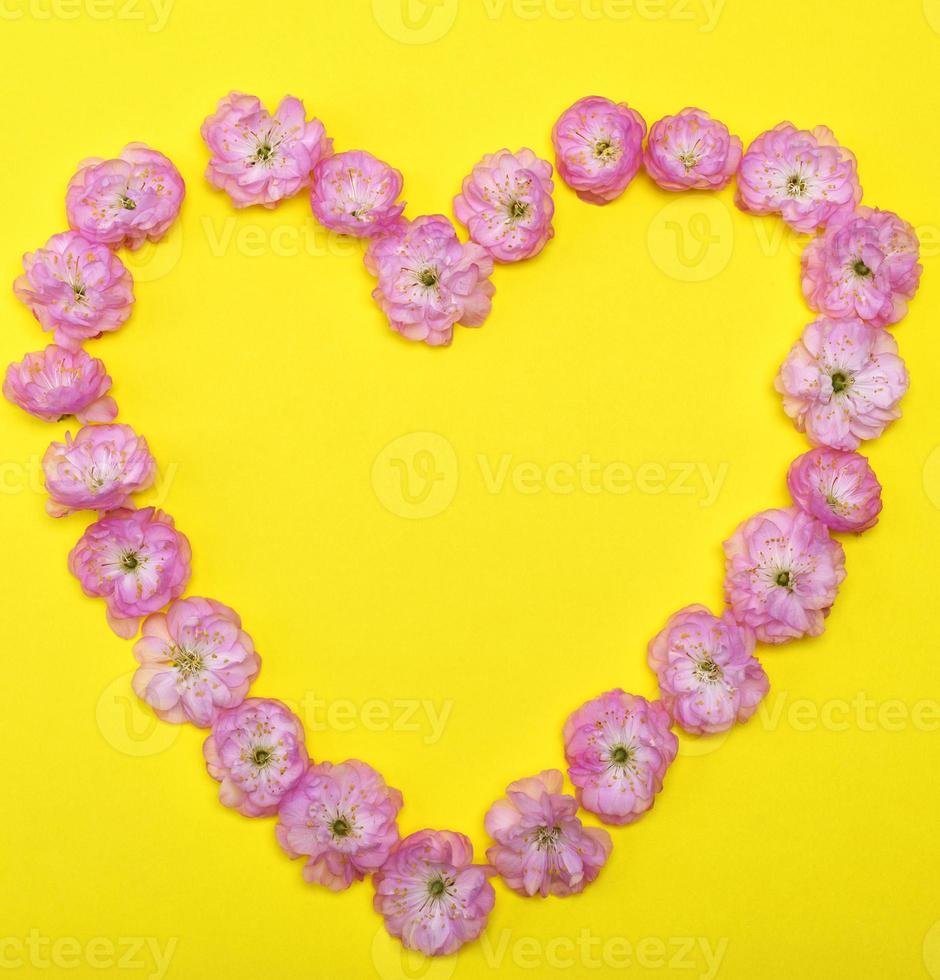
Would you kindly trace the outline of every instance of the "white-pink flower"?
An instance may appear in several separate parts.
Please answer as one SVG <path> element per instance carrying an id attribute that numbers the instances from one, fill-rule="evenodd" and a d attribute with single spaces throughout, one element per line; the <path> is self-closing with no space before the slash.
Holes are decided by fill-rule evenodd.
<path id="1" fill-rule="evenodd" d="M 861 200 L 862 192 L 858 178 L 856 160 L 852 152 L 839 144 L 830 129 L 821 125 L 810 131 L 797 129 L 792 123 L 784 122 L 756 137 L 743 156 L 738 171 L 736 202 L 741 209 L 758 215 L 780 213 L 785 222 L 798 232 L 811 233 L 841 212 L 851 212 Z"/>
<path id="2" fill-rule="evenodd" d="M 645 170 L 659 186 L 669 191 L 681 191 L 690 189 L 717 190 L 727 186 L 738 167 L 742 154 L 741 138 L 730 134 L 726 126 L 702 110 L 695 108 L 686 108 L 676 115 L 663 117 L 652 125 L 644 158 Z"/>
<path id="3" fill-rule="evenodd" d="M 83 350 L 72 351 L 55 345 L 49 345 L 42 351 L 27 354 L 21 362 L 11 363 L 6 370 L 2 390 L 7 399 L 35 417 L 47 422 L 57 422 L 74 415 L 79 422 L 110 422 L 117 416 L 117 405 L 109 393 L 112 382 L 102 361 L 91 357 Z"/>
<path id="4" fill-rule="evenodd" d="M 124 247 L 135 250 L 148 240 L 155 242 L 162 238 L 176 219 L 185 195 L 185 184 L 178 170 L 166 156 L 142 143 L 127 144 L 117 159 L 91 158 L 83 161 L 69 183 L 66 196 L 66 208 L 70 226 L 89 239 L 113 248 Z"/>
<path id="5" fill-rule="evenodd" d="M 590 96 L 578 100 L 561 115 L 553 127 L 552 138 L 559 175 L 581 200 L 603 206 L 619 197 L 636 175 L 642 162 L 643 142 L 646 126 L 643 116 L 625 103 L 615 103 L 606 97 Z"/>
<path id="6" fill-rule="evenodd" d="M 900 402 L 909 385 L 908 374 L 895 340 L 887 331 L 854 318 L 835 320 L 820 318 L 807 326 L 781 367 L 775 382 L 776 389 L 782 394 L 785 411 L 794 421 L 799 432 L 805 431 L 813 444 L 844 450 L 857 450 L 862 440 L 878 437 L 890 423 L 901 417 Z"/>
<path id="7" fill-rule="evenodd" d="M 30 309 L 45 331 L 53 332 L 57 345 L 72 350 L 78 350 L 84 341 L 118 329 L 131 315 L 134 298 L 132 277 L 120 259 L 105 245 L 97 243 L 77 232 L 71 231 L 55 235 L 41 249 L 23 256 L 24 273 L 14 281 L 14 292 Z"/>
<path id="8" fill-rule="evenodd" d="M 272 817 L 289 791 L 297 784 L 309 765 L 303 726 L 299 718 L 283 703 L 275 699 L 250 698 L 235 707 L 222 710 L 212 725 L 212 733 L 205 741 L 203 750 L 208 772 L 219 784 L 219 801 L 247 817 Z"/>
<path id="9" fill-rule="evenodd" d="M 860 206 L 855 213 L 838 214 L 828 225 L 824 233 L 809 242 L 802 255 L 802 288 L 808 304 L 816 312 L 832 318 L 857 317 L 876 326 L 892 325 L 902 319 L 918 288 L 922 267 L 919 263 L 919 242 L 913 227 L 892 212 Z"/>
<path id="10" fill-rule="evenodd" d="M 805 511 L 820 520 L 832 531 L 859 533 L 874 526 L 882 509 L 881 487 L 866 457 L 856 452 L 845 452 L 820 446 L 793 460 L 787 475 L 787 484 L 795 503 Z"/>
<path id="11" fill-rule="evenodd" d="M 678 752 L 678 739 L 670 730 L 671 720 L 664 704 L 616 689 L 588 701 L 570 715 L 565 724 L 563 734 L 569 776 L 575 787 L 579 804 L 608 824 L 621 825 L 636 821 L 653 806 L 656 794 L 662 790 L 664 774 Z"/>
<path id="12" fill-rule="evenodd" d="M 46 488 L 50 496 L 46 503 L 47 512 L 54 517 L 61 517 L 78 510 L 106 511 L 129 506 L 131 495 L 152 486 L 156 471 L 156 464 L 144 437 L 138 436 L 130 426 L 119 424 L 84 426 L 73 439 L 67 432 L 65 442 L 51 442 L 42 460 Z"/>
<path id="13" fill-rule="evenodd" d="M 283 99 L 274 114 L 270 114 L 257 97 L 237 92 L 232 92 L 219 101 L 215 114 L 207 117 L 201 128 L 201 134 L 212 154 L 205 173 L 209 183 L 227 193 L 237 208 L 258 204 L 271 208 L 310 184 L 312 173 L 318 162 L 332 152 L 332 140 L 327 137 L 323 124 L 317 118 L 307 120 L 305 107 L 299 99 L 288 96 Z"/>
<path id="14" fill-rule="evenodd" d="M 240 617 L 233 609 L 215 600 L 197 597 L 189 597 L 171 602 L 166 612 L 153 613 L 144 621 L 140 638 L 134 646 L 134 655 L 140 665 L 132 681 L 136 694 L 151 706 L 162 720 L 173 723 L 190 722 L 200 728 L 209 727 L 217 720 L 222 710 L 236 707 L 242 703 L 260 670 L 260 658 L 255 651 L 251 637 L 241 627 Z"/>
<path id="15" fill-rule="evenodd" d="M 736 620 L 754 630 L 761 643 L 777 644 L 807 636 L 817 636 L 823 632 L 825 619 L 836 598 L 839 586 L 846 577 L 843 545 L 832 539 L 824 523 L 795 507 L 762 511 L 742 523 L 724 544 L 726 559 L 725 595 Z"/>
<path id="16" fill-rule="evenodd" d="M 280 805 L 276 833 L 278 841 L 291 858 L 307 858 L 302 874 L 307 882 L 324 885 L 334 891 L 341 891 L 382 867 L 399 838 L 397 815 L 403 804 L 401 793 L 387 785 L 380 774 L 363 762 L 354 759 L 336 765 L 326 762 L 312 765 Z"/>
<path id="17" fill-rule="evenodd" d="M 484 156 L 463 181 L 462 192 L 454 200 L 454 211 L 458 220 L 467 226 L 471 240 L 487 250 L 494 259 L 501 262 L 513 262 L 536 256 L 554 235 L 552 220 L 554 212 L 552 170 L 551 164 L 539 158 L 530 149 L 524 148 L 514 153 L 506 149 Z"/>
<path id="18" fill-rule="evenodd" d="M 489 314 L 495 289 L 489 278 L 493 269 L 493 260 L 482 247 L 473 243 L 460 243 L 450 221 L 440 214 L 397 223 L 390 232 L 373 238 L 365 255 L 365 265 L 379 281 L 373 297 L 386 315 L 392 328 L 410 340 L 422 341 L 433 347 L 451 343 L 455 322 L 470 327 L 480 326 Z"/>
<path id="19" fill-rule="evenodd" d="M 754 655 L 755 637 L 751 629 L 737 623 L 727 611 L 720 619 L 703 606 L 693 604 L 672 615 L 664 627 L 648 644 L 648 663 L 657 676 L 663 701 L 676 723 L 687 732 L 701 735 L 722 732 L 750 718 L 769 689 L 769 681 L 763 668 Z"/>
<path id="20" fill-rule="evenodd" d="M 579 893 L 596 878 L 612 850 L 611 836 L 603 829 L 584 826 L 577 816 L 578 804 L 574 797 L 563 793 L 563 774 L 557 770 L 546 770 L 537 775 L 512 782 L 507 788 L 506 797 L 495 802 L 486 814 L 484 827 L 495 842 L 487 851 L 488 858 L 508 887 L 525 896 L 564 896 Z"/>
<path id="21" fill-rule="evenodd" d="M 321 160 L 314 169 L 310 198 L 313 213 L 322 224 L 333 231 L 358 237 L 370 237 L 391 229 L 398 221 L 406 205 L 398 200 L 404 182 L 400 172 L 365 151 L 354 150 L 337 154 Z"/>

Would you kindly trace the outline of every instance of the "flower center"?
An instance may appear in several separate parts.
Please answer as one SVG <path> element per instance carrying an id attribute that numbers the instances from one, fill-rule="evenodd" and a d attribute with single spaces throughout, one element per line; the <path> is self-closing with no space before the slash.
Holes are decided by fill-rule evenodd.
<path id="1" fill-rule="evenodd" d="M 831 382 L 833 393 L 838 394 L 846 390 L 851 385 L 851 378 L 843 372 L 836 372 L 831 375 Z"/>
<path id="2" fill-rule="evenodd" d="M 509 202 L 508 211 L 510 219 L 514 221 L 523 219 L 529 214 L 530 208 L 529 203 L 515 199 Z"/>
<path id="3" fill-rule="evenodd" d="M 185 678 L 190 678 L 200 673 L 204 667 L 204 663 L 202 657 L 199 653 L 181 648 L 175 647 L 173 650 L 173 654 L 171 662 L 175 669 Z"/>
<path id="4" fill-rule="evenodd" d="M 267 747 L 257 746 L 252 750 L 251 758 L 254 764 L 259 768 L 265 767 L 270 761 L 273 755 L 273 750 Z"/>
<path id="5" fill-rule="evenodd" d="M 418 272 L 417 277 L 418 282 L 424 287 L 429 288 L 436 286 L 439 281 L 439 275 L 438 270 L 432 267 L 426 267 Z"/>
<path id="6" fill-rule="evenodd" d="M 77 282 L 72 282 L 73 295 L 76 302 L 83 302 L 86 296 L 86 287 L 83 283 Z"/>
<path id="7" fill-rule="evenodd" d="M 429 895 L 432 899 L 439 899 L 443 896 L 449 893 L 449 889 L 453 885 L 453 881 L 450 880 L 441 875 L 429 881 L 427 886 Z"/>
<path id="8" fill-rule="evenodd" d="M 120 206 L 124 209 L 131 211 L 136 209 L 136 202 L 131 198 L 125 194 L 119 198 Z"/>
<path id="9" fill-rule="evenodd" d="M 594 157 L 599 160 L 606 162 L 616 159 L 618 152 L 617 146 L 610 139 L 599 139 L 594 143 L 593 150 Z"/>
<path id="10" fill-rule="evenodd" d="M 688 174 L 696 165 L 698 161 L 697 155 L 691 151 L 685 151 L 687 152 L 680 153 L 677 158 Z"/>
<path id="11" fill-rule="evenodd" d="M 122 555 L 120 559 L 120 566 L 127 572 L 133 572 L 143 563 L 142 560 L 138 554 L 133 552 L 127 552 Z"/>
<path id="12" fill-rule="evenodd" d="M 786 185 L 786 191 L 789 196 L 796 197 L 801 197 L 806 193 L 807 185 L 805 180 L 800 174 L 795 174 L 788 177 Z"/>
<path id="13" fill-rule="evenodd" d="M 551 827 L 547 826 L 542 826 L 537 828 L 534 836 L 537 849 L 542 850 L 553 850 L 561 833 L 561 828 L 556 825 Z"/>
<path id="14" fill-rule="evenodd" d="M 791 573 L 787 570 L 782 570 L 777 573 L 774 580 L 776 585 L 783 588 L 790 588 L 792 579 L 791 578 Z"/>
<path id="15" fill-rule="evenodd" d="M 613 765 L 617 767 L 624 768 L 628 766 L 633 762 L 634 750 L 624 745 L 616 745 L 610 753 L 610 760 Z"/>
<path id="16" fill-rule="evenodd" d="M 255 155 L 258 161 L 264 163 L 269 161 L 273 155 L 275 149 L 267 141 L 260 143 L 256 150 Z"/>
<path id="17" fill-rule="evenodd" d="M 873 272 L 862 259 L 857 259 L 853 265 L 853 270 L 857 276 L 864 278 L 872 277 Z"/>
<path id="18" fill-rule="evenodd" d="M 721 679 L 723 675 L 721 667 L 710 657 L 706 657 L 697 664 L 695 672 L 698 678 L 705 681 L 716 681 Z"/>
<path id="19" fill-rule="evenodd" d="M 351 830 L 350 825 L 346 819 L 342 817 L 339 817 L 331 823 L 331 832 L 336 837 L 342 838 L 348 836 Z"/>

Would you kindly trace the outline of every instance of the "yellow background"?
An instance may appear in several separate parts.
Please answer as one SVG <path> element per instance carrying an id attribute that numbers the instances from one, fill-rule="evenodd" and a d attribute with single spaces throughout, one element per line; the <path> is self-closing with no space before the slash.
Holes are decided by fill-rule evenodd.
<path id="1" fill-rule="evenodd" d="M 170 239 L 133 257 L 138 304 L 125 329 L 88 347 L 107 361 L 123 420 L 147 435 L 164 471 L 148 498 L 170 510 L 195 547 L 192 589 L 235 605 L 265 659 L 255 693 L 301 703 L 315 759 L 365 758 L 405 793 L 404 833 L 428 826 L 465 830 L 483 857 L 483 813 L 511 779 L 563 763 L 560 728 L 569 710 L 613 685 L 653 696 L 644 645 L 674 610 L 690 602 L 721 603 L 722 541 L 751 512 L 787 503 L 784 469 L 806 444 L 783 414 L 771 379 L 809 315 L 798 290 L 799 242 L 774 219 L 755 220 L 734 210 L 731 194 L 670 196 L 642 176 L 609 208 L 588 207 L 558 183 L 555 239 L 537 260 L 495 271 L 495 310 L 481 330 L 458 329 L 450 350 L 408 344 L 391 333 L 373 303 L 359 248 L 314 226 L 304 194 L 273 211 L 236 211 L 204 182 L 200 122 L 228 90 L 302 97 L 342 149 L 364 147 L 403 170 L 410 214 L 446 212 L 464 174 L 484 152 L 525 145 L 549 157 L 551 122 L 582 94 L 628 99 L 649 121 L 693 103 L 723 119 L 746 140 L 782 119 L 830 126 L 858 155 L 866 203 L 896 210 L 921 231 L 923 288 L 896 334 L 914 379 L 903 419 L 869 450 L 887 505 L 879 528 L 845 544 L 849 574 L 823 637 L 766 653 L 773 691 L 759 716 L 729 737 L 706 744 L 686 738 L 652 814 L 615 834 L 615 852 L 598 882 L 576 900 L 524 900 L 500 886 L 486 939 L 430 967 L 385 937 L 366 882 L 339 897 L 307 886 L 274 842 L 271 821 L 248 821 L 220 807 L 200 757 L 201 733 L 154 724 L 130 695 L 131 647 L 108 632 L 102 604 L 83 598 L 64 561 L 87 518 L 47 519 L 36 460 L 63 431 L 0 405 L 3 699 L 1 966 L 22 977 L 69 969 L 72 976 L 158 976 L 150 944 L 171 952 L 169 978 L 285 978 L 590 976 L 940 978 L 938 627 L 940 210 L 938 110 L 940 2 L 889 4 L 675 0 L 446 0 L 402 18 L 400 2 L 282 0 L 266 5 L 179 0 L 168 10 L 137 0 L 5 0 L 1 20 L 4 90 L 2 279 L 18 275 L 20 256 L 65 227 L 64 188 L 78 161 L 142 139 L 170 155 L 189 185 L 181 220 Z M 45 343 L 27 309 L 2 291 L 2 362 Z M 684 494 L 674 480 L 683 463 L 698 467 Z M 718 496 L 705 493 L 702 471 L 719 480 Z"/>

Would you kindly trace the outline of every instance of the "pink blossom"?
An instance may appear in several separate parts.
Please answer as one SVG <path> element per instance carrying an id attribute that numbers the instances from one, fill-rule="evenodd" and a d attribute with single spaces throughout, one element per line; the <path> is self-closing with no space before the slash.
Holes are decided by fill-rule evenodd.
<path id="1" fill-rule="evenodd" d="M 257 97 L 237 92 L 232 92 L 219 101 L 215 114 L 207 117 L 201 128 L 202 137 L 212 154 L 205 177 L 214 186 L 227 192 L 236 208 L 259 204 L 272 208 L 310 184 L 312 173 L 318 162 L 332 152 L 332 140 L 327 137 L 322 123 L 316 118 L 307 121 L 305 108 L 301 100 L 288 96 L 281 101 L 274 115 L 270 114 Z"/>
<path id="2" fill-rule="evenodd" d="M 7 399 L 43 421 L 56 422 L 73 415 L 81 422 L 110 422 L 117 416 L 117 404 L 108 394 L 112 383 L 101 360 L 91 357 L 83 350 L 72 351 L 50 344 L 43 351 L 26 354 L 22 362 L 8 365 L 3 384 L 3 394 Z"/>
<path id="3" fill-rule="evenodd" d="M 130 143 L 122 151 L 119 158 L 106 160 L 96 157 L 83 161 L 69 183 L 66 198 L 66 208 L 70 226 L 90 240 L 116 248 L 123 246 L 135 251 L 146 241 L 157 242 L 164 236 L 177 217 L 185 194 L 185 184 L 178 170 L 167 157 L 142 143 Z"/>
<path id="4" fill-rule="evenodd" d="M 725 595 L 737 621 L 753 629 L 761 642 L 775 644 L 802 637 L 820 635 L 824 628 L 824 620 L 836 598 L 839 586 L 845 577 L 844 552 L 841 544 L 831 538 L 825 525 L 796 507 L 763 511 L 743 522 L 724 544 L 726 559 Z"/>
<path id="5" fill-rule="evenodd" d="M 14 292 L 30 309 L 45 331 L 52 331 L 57 345 L 72 350 L 78 350 L 84 341 L 118 329 L 130 317 L 134 300 L 132 277 L 118 257 L 106 246 L 95 242 L 74 231 L 54 235 L 41 250 L 23 256 L 24 273 L 14 281 Z"/>
<path id="6" fill-rule="evenodd" d="M 638 172 L 642 159 L 642 144 L 647 125 L 641 115 L 625 103 L 616 103 L 604 97 L 590 96 L 579 100 L 563 112 L 553 127 L 552 138 L 559 175 L 581 200 L 601 206 L 619 197 Z"/>
<path id="7" fill-rule="evenodd" d="M 77 510 L 112 510 L 129 506 L 131 494 L 149 488 L 154 480 L 156 464 L 145 439 L 138 436 L 130 426 L 119 424 L 84 426 L 73 440 L 68 432 L 65 442 L 52 442 L 42 460 L 46 488 L 50 495 L 45 508 L 52 517 L 61 517 Z"/>
<path id="8" fill-rule="evenodd" d="M 857 317 L 876 326 L 885 326 L 898 322 L 907 313 L 907 305 L 917 291 L 922 270 L 918 262 L 919 242 L 913 227 L 891 212 L 861 206 L 855 213 L 838 214 L 830 223 L 823 234 L 809 242 L 802 255 L 802 288 L 808 304 L 813 310 L 832 318 Z"/>
<path id="9" fill-rule="evenodd" d="M 273 816 L 288 793 L 299 781 L 309 765 L 303 727 L 299 718 L 277 699 L 249 698 L 236 707 L 224 709 L 213 723 L 211 735 L 206 739 L 203 749 L 209 774 L 220 783 L 219 798 L 221 803 L 248 817 Z"/>
<path id="10" fill-rule="evenodd" d="M 787 481 L 794 502 L 806 512 L 824 523 L 832 532 L 861 532 L 876 525 L 882 506 L 881 487 L 866 457 L 854 452 L 845 452 L 819 447 L 800 456 L 790 465 Z"/>
<path id="11" fill-rule="evenodd" d="M 326 762 L 311 766 L 299 782 L 280 804 L 276 833 L 278 841 L 291 858 L 307 857 L 303 873 L 306 882 L 323 885 L 334 891 L 341 891 L 382 867 L 400 836 L 396 820 L 403 803 L 401 792 L 387 786 L 382 776 L 368 765 L 357 759 L 336 765 Z"/>
<path id="12" fill-rule="evenodd" d="M 577 816 L 578 804 L 574 797 L 563 794 L 563 776 L 559 770 L 546 770 L 537 775 L 512 782 L 507 788 L 507 796 L 492 805 L 485 818 L 486 830 L 496 843 L 487 850 L 487 857 L 510 888 L 526 896 L 564 896 L 579 893 L 598 876 L 612 849 L 611 837 L 605 830 L 583 826 Z"/>
<path id="13" fill-rule="evenodd" d="M 473 864 L 473 847 L 466 835 L 449 831 L 421 830 L 399 841 L 382 867 L 373 877 L 375 910 L 382 915 L 389 933 L 400 939 L 405 947 L 429 955 L 446 955 L 454 952 L 467 942 L 476 939 L 484 929 L 495 900 L 495 892 L 487 877 L 492 873 L 490 867 Z"/>
<path id="14" fill-rule="evenodd" d="M 552 171 L 551 164 L 537 157 L 531 150 L 524 148 L 513 154 L 507 148 L 484 156 L 463 181 L 461 194 L 454 198 L 454 211 L 458 220 L 468 227 L 470 238 L 489 252 L 494 259 L 501 262 L 513 262 L 536 256 L 554 235 L 552 219 L 554 213 Z"/>
<path id="15" fill-rule="evenodd" d="M 489 314 L 495 289 L 489 278 L 493 269 L 493 260 L 484 249 L 473 243 L 461 244 L 450 221 L 441 215 L 421 216 L 410 222 L 403 219 L 393 230 L 372 240 L 365 256 L 365 265 L 379 281 L 372 295 L 387 317 L 392 328 L 410 340 L 422 341 L 434 347 L 451 343 L 455 322 L 470 327 L 480 326 Z"/>
<path id="16" fill-rule="evenodd" d="M 133 678 L 133 687 L 138 696 L 150 705 L 162 720 L 173 723 L 190 722 L 200 728 L 209 727 L 217 720 L 222 710 L 236 707 L 242 703 L 260 670 L 261 663 L 250 636 L 242 629 L 239 615 L 226 605 L 212 599 L 190 597 L 173 601 L 165 613 L 159 612 L 147 617 L 133 651 L 140 665 Z"/>
<path id="17" fill-rule="evenodd" d="M 579 804 L 608 824 L 621 825 L 634 822 L 653 806 L 655 796 L 662 788 L 665 772 L 677 754 L 678 740 L 670 730 L 671 719 L 662 703 L 614 689 L 587 702 L 569 716 L 563 730 L 569 777 L 574 784 Z"/>
<path id="18" fill-rule="evenodd" d="M 69 569 L 79 581 L 86 595 L 105 598 L 109 625 L 118 635 L 128 639 L 136 634 L 140 618 L 158 610 L 183 593 L 190 576 L 191 549 L 187 538 L 174 528 L 173 518 L 149 506 L 140 510 L 121 509 L 110 512 L 88 527 L 69 555 Z"/>
<path id="19" fill-rule="evenodd" d="M 851 151 L 839 145 L 830 129 L 821 125 L 811 131 L 799 130 L 788 121 L 758 136 L 747 149 L 741 161 L 738 174 L 736 202 L 741 209 L 758 215 L 780 213 L 786 223 L 798 232 L 811 233 L 841 212 L 851 212 L 861 200 L 862 192 L 858 179 L 856 160 Z"/>
<path id="20" fill-rule="evenodd" d="M 697 108 L 685 108 L 677 115 L 664 117 L 652 125 L 644 158 L 645 170 L 659 186 L 669 191 L 681 191 L 689 189 L 717 190 L 727 186 L 737 169 L 742 155 L 742 144 L 740 138 L 731 134 L 724 124 L 711 118 L 709 114 Z"/>
<path id="21" fill-rule="evenodd" d="M 315 167 L 311 189 L 311 204 L 314 215 L 326 227 L 339 233 L 362 237 L 369 237 L 392 228 L 398 221 L 405 207 L 404 203 L 397 200 L 402 190 L 403 180 L 400 172 L 366 152 L 355 150 L 322 159 Z"/>
<path id="22" fill-rule="evenodd" d="M 820 318 L 807 326 L 787 357 L 775 381 L 775 387 L 783 396 L 784 408 L 800 432 L 805 431 L 813 444 L 844 450 L 857 449 L 862 440 L 878 437 L 890 422 L 901 416 L 899 402 L 908 389 L 909 377 L 894 338 L 883 329 L 871 326 L 855 318 L 836 320 Z"/>
<path id="23" fill-rule="evenodd" d="M 700 735 L 722 732 L 751 718 L 769 688 L 769 682 L 763 667 L 754 656 L 755 638 L 749 627 L 739 625 L 727 611 L 720 619 L 702 605 L 691 605 L 675 613 L 648 645 L 648 662 L 658 679 L 663 702 L 677 724 L 687 732 Z"/>

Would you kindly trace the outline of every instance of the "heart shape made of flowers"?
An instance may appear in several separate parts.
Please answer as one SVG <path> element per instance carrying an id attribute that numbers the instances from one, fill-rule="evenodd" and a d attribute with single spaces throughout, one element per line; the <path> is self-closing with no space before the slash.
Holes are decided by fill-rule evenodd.
<path id="1" fill-rule="evenodd" d="M 83 509 L 100 512 L 69 556 L 70 567 L 88 595 L 103 598 L 114 631 L 135 642 L 135 691 L 163 720 L 206 728 L 205 759 L 224 804 L 250 817 L 277 816 L 276 838 L 290 857 L 303 858 L 306 881 L 340 891 L 372 874 L 376 907 L 391 934 L 428 955 L 448 954 L 481 934 L 494 901 L 493 874 L 521 895 L 570 895 L 595 880 L 613 847 L 608 831 L 581 823 L 579 807 L 613 827 L 634 822 L 650 811 L 678 748 L 673 726 L 706 738 L 750 718 L 769 688 L 767 676 L 755 653 L 757 642 L 774 645 L 821 633 L 845 574 L 844 553 L 833 533 L 860 533 L 878 521 L 881 488 L 858 447 L 896 419 L 908 379 L 888 327 L 902 318 L 919 282 L 918 243 L 911 227 L 892 213 L 863 207 L 855 159 L 825 127 L 802 131 L 786 122 L 758 136 L 744 153 L 741 141 L 700 109 L 687 109 L 650 127 L 631 106 L 591 96 L 574 103 L 556 122 L 552 135 L 558 173 L 584 202 L 603 206 L 622 194 L 641 168 L 665 191 L 720 189 L 737 177 L 737 203 L 752 214 L 778 213 L 796 231 L 817 232 L 802 256 L 802 286 L 808 305 L 819 314 L 786 357 L 777 380 L 785 409 L 814 446 L 789 467 L 792 507 L 761 512 L 743 522 L 726 543 L 726 607 L 719 616 L 698 604 L 675 612 L 649 644 L 648 659 L 662 694 L 655 702 L 614 688 L 574 710 L 562 729 L 573 797 L 556 769 L 515 780 L 487 813 L 488 864 L 476 863 L 466 835 L 426 829 L 401 838 L 397 824 L 404 797 L 363 761 L 312 762 L 301 720 L 282 702 L 248 696 L 261 661 L 236 612 L 218 600 L 185 595 L 191 568 L 191 546 L 169 516 L 153 508 L 134 509 L 133 494 L 150 486 L 157 466 L 146 440 L 117 418 L 105 366 L 84 351 L 83 344 L 126 323 L 133 308 L 133 283 L 116 250 L 159 240 L 175 220 L 184 197 L 184 181 L 167 157 L 141 144 L 129 144 L 118 159 L 85 161 L 68 186 L 66 205 L 70 228 L 27 257 L 15 289 L 56 343 L 9 367 L 3 389 L 9 399 L 49 422 L 74 414 L 85 426 L 50 446 L 43 463 L 52 517 Z M 373 295 L 394 332 L 439 348 L 451 344 L 455 326 L 480 327 L 492 311 L 494 262 L 513 263 L 538 255 L 554 237 L 553 166 L 529 149 L 486 154 L 465 179 L 453 207 L 470 238 L 462 242 L 450 220 L 437 214 L 405 219 L 401 173 L 362 150 L 335 153 L 324 126 L 289 97 L 271 114 L 253 97 L 232 92 L 201 128 L 211 156 L 206 177 L 239 207 L 272 206 L 308 187 L 313 215 L 334 232 L 367 239 L 366 266 L 377 282 Z"/>

